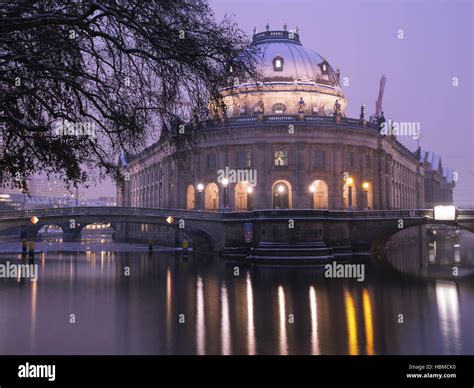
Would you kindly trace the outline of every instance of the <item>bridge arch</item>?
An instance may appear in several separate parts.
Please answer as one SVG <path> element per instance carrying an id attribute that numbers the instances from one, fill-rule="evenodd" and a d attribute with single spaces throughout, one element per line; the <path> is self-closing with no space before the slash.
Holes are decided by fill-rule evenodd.
<path id="1" fill-rule="evenodd" d="M 394 236 L 408 229 L 423 226 L 450 226 L 458 228 L 474 233 L 474 226 L 466 225 L 462 223 L 452 222 L 440 223 L 442 222 L 431 222 L 424 220 L 425 221 L 413 222 L 409 223 L 406 227 L 402 228 L 398 228 L 397 223 L 392 222 L 388 225 L 379 225 L 379 227 L 374 230 L 373 238 L 370 249 L 371 253 L 379 253 L 384 252 L 386 246 L 389 240 Z"/>

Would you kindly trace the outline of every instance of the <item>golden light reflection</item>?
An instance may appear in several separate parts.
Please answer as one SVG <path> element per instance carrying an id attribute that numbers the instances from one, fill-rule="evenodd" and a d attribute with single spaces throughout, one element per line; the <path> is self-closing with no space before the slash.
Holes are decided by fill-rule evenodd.
<path id="1" fill-rule="evenodd" d="M 101 251 L 100 254 L 100 261 L 101 269 L 101 273 L 103 273 L 104 263 L 105 255 L 105 251 Z"/>
<path id="2" fill-rule="evenodd" d="M 280 336 L 279 341 L 279 349 L 281 355 L 287 355 L 288 353 L 287 333 L 286 326 L 286 311 L 285 296 L 283 287 L 279 285 L 278 290 L 278 295 L 279 317 L 279 324 L 280 328 L 279 333 Z"/>
<path id="3" fill-rule="evenodd" d="M 436 282 L 436 298 L 442 339 L 444 351 L 449 354 L 459 354 L 461 345 L 460 328 L 459 298 L 457 288 L 455 283 L 443 282 Z"/>
<path id="4" fill-rule="evenodd" d="M 31 315 L 30 320 L 31 324 L 30 333 L 30 337 L 32 340 L 32 345 L 33 349 L 35 347 L 36 335 L 36 324 L 37 302 L 37 281 L 33 281 L 32 283 L 31 281 Z"/>
<path id="5" fill-rule="evenodd" d="M 227 289 L 224 281 L 221 288 L 221 351 L 223 355 L 231 355 L 231 333 L 230 326 L 229 305 Z"/>
<path id="6" fill-rule="evenodd" d="M 345 290 L 344 292 L 345 306 L 347 323 L 348 337 L 348 349 L 349 355 L 358 355 L 358 349 L 357 326 L 355 309 L 355 305 L 353 297 L 349 291 Z"/>
<path id="7" fill-rule="evenodd" d="M 363 307 L 365 328 L 366 342 L 366 355 L 374 355 L 374 332 L 373 323 L 372 306 L 371 302 L 370 295 L 367 289 L 363 289 Z"/>
<path id="8" fill-rule="evenodd" d="M 311 333 L 312 355 L 320 355 L 320 350 L 319 343 L 318 332 L 317 301 L 315 288 L 311 285 L 309 292 L 310 301 L 311 323 Z"/>
<path id="9" fill-rule="evenodd" d="M 200 355 L 205 355 L 205 315 L 204 296 L 203 283 L 202 279 L 199 274 L 197 277 L 197 309 L 196 330 L 197 334 L 196 338 L 197 354 Z"/>
<path id="10" fill-rule="evenodd" d="M 254 313 L 254 309 L 253 292 L 251 280 L 249 271 L 247 274 L 246 285 L 247 307 L 247 335 L 248 355 L 256 355 L 256 341 L 255 332 Z"/>

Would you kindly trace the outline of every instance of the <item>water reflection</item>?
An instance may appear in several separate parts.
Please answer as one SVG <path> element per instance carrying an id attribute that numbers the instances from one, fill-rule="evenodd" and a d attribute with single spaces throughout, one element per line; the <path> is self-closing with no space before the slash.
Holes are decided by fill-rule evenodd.
<path id="1" fill-rule="evenodd" d="M 231 355 L 231 331 L 230 327 L 229 306 L 229 302 L 225 282 L 223 282 L 221 289 L 221 344 L 222 348 L 221 351 L 223 355 Z"/>
<path id="2" fill-rule="evenodd" d="M 443 282 L 436 282 L 436 296 L 438 311 L 439 321 L 441 328 L 441 333 L 444 353 L 451 354 L 459 354 L 461 342 L 460 329 L 459 298 L 457 288 L 455 283 Z"/>
<path id="3" fill-rule="evenodd" d="M 474 300 L 474 288 L 471 282 L 409 280 L 384 272 L 367 271 L 365 283 L 347 279 L 328 280 L 324 278 L 324 268 L 283 268 L 241 267 L 241 276 L 233 276 L 235 263 L 230 264 L 217 257 L 191 257 L 185 260 L 173 253 L 159 253 L 149 256 L 145 253 L 50 253 L 37 256 L 41 269 L 37 282 L 0 279 L 0 291 L 3 301 L 0 305 L 0 354 L 308 354 L 387 354 L 474 353 L 474 342 L 472 304 Z M 395 318 L 401 311 L 411 318 L 409 324 L 400 325 Z M 66 319 L 72 312 L 77 314 L 77 325 L 70 325 Z M 130 276 L 124 276 L 125 267 L 130 267 Z M 289 319 L 292 313 L 297 318 L 293 324 Z M 180 323 L 179 314 L 184 314 L 185 321 Z M 0 262 L 5 262 L 8 257 L 0 257 Z"/>
<path id="4" fill-rule="evenodd" d="M 246 278 L 246 290 L 247 312 L 247 344 L 248 348 L 247 353 L 250 355 L 256 355 L 256 344 L 255 331 L 254 314 L 254 310 L 253 293 L 252 284 L 249 271 Z"/>
<path id="5" fill-rule="evenodd" d="M 173 288 L 171 271 L 168 265 L 166 272 L 166 327 L 167 349 L 169 353 L 171 350 L 171 342 L 170 342 L 172 335 L 172 327 L 173 329 L 172 320 L 172 298 Z"/>
<path id="6" fill-rule="evenodd" d="M 346 289 L 344 291 L 344 298 L 346 314 L 347 326 L 348 355 L 357 355 L 359 351 L 358 346 L 357 326 L 356 313 L 354 301 L 352 294 Z"/>
<path id="7" fill-rule="evenodd" d="M 316 292 L 314 286 L 311 286 L 309 293 L 310 301 L 311 323 L 311 345 L 312 343 L 311 350 L 311 354 L 316 355 L 320 354 L 319 342 L 318 331 L 318 324 L 317 305 Z"/>
<path id="8" fill-rule="evenodd" d="M 363 308 L 365 329 L 366 341 L 366 355 L 374 355 L 374 335 L 373 330 L 374 332 L 372 313 L 372 305 L 370 297 L 368 290 L 364 288 L 362 296 L 363 298 Z"/>
<path id="9" fill-rule="evenodd" d="M 196 335 L 197 355 L 204 355 L 205 353 L 206 330 L 205 323 L 205 316 L 204 297 L 203 282 L 202 277 L 198 274 L 196 285 L 197 288 L 196 293 L 196 309 L 197 313 L 196 322 Z"/>
<path id="10" fill-rule="evenodd" d="M 286 314 L 285 293 L 283 287 L 279 285 L 278 290 L 278 299 L 279 321 L 279 354 L 284 355 L 288 354 L 288 342 L 286 326 L 287 319 Z"/>

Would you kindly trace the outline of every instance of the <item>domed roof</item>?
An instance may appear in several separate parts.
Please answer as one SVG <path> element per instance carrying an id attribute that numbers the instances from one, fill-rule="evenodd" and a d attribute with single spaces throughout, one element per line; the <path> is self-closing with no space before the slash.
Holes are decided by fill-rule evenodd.
<path id="1" fill-rule="evenodd" d="M 338 76 L 326 59 L 313 50 L 302 46 L 299 39 L 299 35 L 297 31 L 287 31 L 286 29 L 282 31 L 267 31 L 253 34 L 253 44 L 258 50 L 258 54 L 261 59 L 259 67 L 265 82 L 292 83 L 296 81 L 300 84 L 307 84 L 325 86 L 340 90 Z"/>

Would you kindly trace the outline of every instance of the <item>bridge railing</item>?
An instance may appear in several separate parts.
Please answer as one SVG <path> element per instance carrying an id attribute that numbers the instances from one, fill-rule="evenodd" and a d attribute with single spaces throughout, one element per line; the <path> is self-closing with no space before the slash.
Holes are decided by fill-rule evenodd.
<path id="1" fill-rule="evenodd" d="M 367 211 L 357 210 L 352 211 L 342 210 L 329 210 L 307 209 L 267 209 L 265 210 L 258 210 L 246 212 L 232 212 L 224 214 L 224 218 L 239 218 L 254 217 L 258 218 L 269 217 L 269 218 L 276 217 L 304 217 L 311 218 L 315 217 L 330 218 L 399 218 L 422 217 L 433 217 L 433 209 L 402 210 L 371 210 Z"/>
<path id="2" fill-rule="evenodd" d="M 222 219 L 227 220 L 249 218 L 267 218 L 296 217 L 309 218 L 313 217 L 336 218 L 400 218 L 423 217 L 434 218 L 434 213 L 433 209 L 399 210 L 356 210 L 352 211 L 340 210 L 298 209 L 268 209 L 240 212 L 232 212 L 210 211 L 178 209 L 151 208 L 131 207 L 105 207 L 101 206 L 95 207 L 78 206 L 78 207 L 51 208 L 20 210 L 16 210 L 0 211 L 0 219 L 25 218 L 51 216 L 60 216 L 88 215 L 95 216 L 99 215 L 120 216 L 151 216 L 181 218 L 196 218 L 214 220 L 218 220 Z M 474 209 L 457 209 L 458 219 L 474 218 Z"/>
<path id="3" fill-rule="evenodd" d="M 148 216 L 177 217 L 188 218 L 200 215 L 200 218 L 220 218 L 220 212 L 199 211 L 180 209 L 143 208 L 135 207 L 102 207 L 74 207 L 52 208 L 4 211 L 0 211 L 0 219 L 11 218 L 29 218 L 35 216 L 39 218 L 46 216 L 57 216 L 90 215 L 121 215 Z"/>

